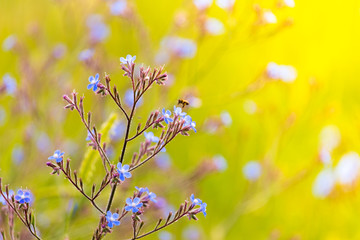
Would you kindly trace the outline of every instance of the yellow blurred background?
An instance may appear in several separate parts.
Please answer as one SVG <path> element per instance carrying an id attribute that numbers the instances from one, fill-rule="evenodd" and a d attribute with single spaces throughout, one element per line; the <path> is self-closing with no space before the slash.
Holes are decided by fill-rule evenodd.
<path id="1" fill-rule="evenodd" d="M 13 188 L 28 187 L 35 195 L 34 208 L 38 218 L 38 227 L 44 239 L 90 239 L 98 221 L 98 215 L 63 178 L 49 175 L 45 162 L 55 149 L 60 148 L 71 156 L 75 168 L 81 166 L 81 160 L 88 148 L 85 141 L 86 132 L 76 114 L 64 110 L 62 96 L 75 89 L 86 98 L 85 107 L 92 112 L 99 127 L 116 108 L 109 99 L 96 96 L 86 88 L 89 75 L 109 73 L 123 93 L 130 87 L 120 68 L 119 58 L 129 54 L 137 56 L 136 63 L 154 66 L 164 64 L 172 83 L 162 88 L 154 86 L 137 112 L 136 121 L 142 121 L 154 109 L 173 108 L 179 98 L 191 99 L 190 105 L 186 110 L 197 124 L 197 132 L 188 137 L 179 137 L 166 149 L 171 161 L 171 168 L 161 171 L 148 167 L 135 173 L 134 179 L 116 201 L 122 206 L 125 196 L 131 194 L 134 186 L 148 184 L 173 205 L 177 206 L 193 192 L 208 204 L 207 218 L 201 216 L 197 222 L 184 219 L 165 230 L 168 234 L 154 234 L 147 239 L 216 239 L 360 239 L 358 216 L 360 212 L 359 180 L 360 172 L 360 157 L 353 152 L 360 152 L 359 52 L 360 32 L 360 1 L 323 1 L 295 0 L 295 6 L 286 6 L 293 1 L 237 1 L 227 9 L 220 4 L 232 1 L 215 1 L 202 10 L 191 0 L 127 0 L 125 11 L 114 15 L 111 11 L 114 1 L 96 0 L 0 0 L 0 41 L 4 41 L 0 57 L 0 83 L 5 84 L 4 76 L 8 73 L 17 83 L 15 94 L 3 91 L 0 96 L 0 177 Z M 104 34 L 104 39 L 96 40 L 91 38 L 92 27 L 89 19 L 93 15 L 102 27 L 96 34 Z M 185 57 L 172 48 L 177 44 L 184 46 L 180 38 L 190 40 L 189 56 Z M 119 227 L 106 239 L 126 239 L 126 229 Z M 206 171 L 202 168 L 220 157 L 223 165 L 217 170 Z M 278 66 L 285 66 L 285 74 L 291 75 L 288 81 L 269 71 L 280 71 Z M 95 54 L 86 61 L 80 59 L 81 52 L 89 48 Z M 114 160 L 120 152 L 120 144 L 114 143 Z M 138 149 L 135 145 L 128 148 L 128 158 Z M 218 19 L 222 24 L 208 22 L 209 17 Z M 21 232 L 25 231 L 18 222 L 16 229 Z M 272 70 L 268 64 L 273 62 L 277 64 Z M 156 222 L 149 217 L 149 224 Z"/>

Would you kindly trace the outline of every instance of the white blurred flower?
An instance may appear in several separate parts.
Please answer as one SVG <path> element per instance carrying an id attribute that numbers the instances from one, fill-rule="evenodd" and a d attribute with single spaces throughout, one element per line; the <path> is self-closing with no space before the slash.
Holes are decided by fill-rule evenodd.
<path id="1" fill-rule="evenodd" d="M 212 5 L 213 1 L 214 0 L 193 0 L 194 5 L 200 10 L 203 10 L 210 7 Z"/>
<path id="2" fill-rule="evenodd" d="M 359 174 L 360 166 L 360 158 L 357 152 L 350 152 L 342 156 L 335 169 L 335 172 L 336 178 L 340 184 L 347 185 L 354 183 L 357 178 Z"/>
<path id="3" fill-rule="evenodd" d="M 324 165 L 330 165 L 332 164 L 332 160 L 331 153 L 327 150 L 329 149 L 323 148 L 322 148 L 319 153 L 319 157 L 321 161 Z"/>
<path id="4" fill-rule="evenodd" d="M 226 111 L 223 111 L 220 115 L 221 120 L 224 125 L 226 126 L 230 126 L 232 123 L 232 119 L 230 113 Z"/>
<path id="5" fill-rule="evenodd" d="M 2 46 L 3 51 L 10 51 L 15 45 L 17 41 L 17 39 L 15 35 L 11 35 L 9 36 L 3 41 Z"/>
<path id="6" fill-rule="evenodd" d="M 245 99 L 243 106 L 244 111 L 248 114 L 252 115 L 252 114 L 256 113 L 257 109 L 257 104 L 252 100 L 248 100 L 250 99 L 246 100 Z"/>
<path id="7" fill-rule="evenodd" d="M 67 49 L 66 45 L 65 45 L 61 43 L 60 43 L 56 45 L 53 50 L 53 56 L 57 59 L 61 59 L 65 54 L 67 50 Z"/>
<path id="8" fill-rule="evenodd" d="M 323 169 L 317 176 L 314 182 L 312 190 L 314 196 L 320 198 L 324 198 L 329 195 L 332 191 L 334 187 L 335 183 L 335 176 L 332 169 L 328 168 L 330 169 Z"/>
<path id="9" fill-rule="evenodd" d="M 118 141 L 124 136 L 126 127 L 124 123 L 122 121 L 116 120 L 118 121 L 115 121 L 110 130 L 110 136 L 111 140 L 116 141 Z"/>
<path id="10" fill-rule="evenodd" d="M 160 232 L 158 236 L 159 236 L 159 240 L 172 240 L 173 238 L 172 234 L 170 232 L 166 231 L 161 231 L 163 232 Z"/>
<path id="11" fill-rule="evenodd" d="M 205 28 L 208 33 L 212 35 L 220 35 L 224 33 L 225 31 L 225 29 L 223 23 L 219 20 L 215 18 L 208 18 L 205 22 Z"/>
<path id="12" fill-rule="evenodd" d="M 249 161 L 243 168 L 243 173 L 246 179 L 251 180 L 249 181 L 254 181 L 258 179 L 261 175 L 262 171 L 262 168 L 260 164 L 256 161 Z"/>
<path id="13" fill-rule="evenodd" d="M 51 141 L 49 137 L 45 132 L 41 132 L 38 137 L 36 142 L 38 150 L 44 153 L 51 147 L 50 142 L 51 144 Z"/>
<path id="14" fill-rule="evenodd" d="M 277 18 L 274 14 L 274 13 L 269 10 L 267 10 L 263 12 L 263 18 L 264 22 L 269 24 L 273 24 L 277 23 Z"/>
<path id="15" fill-rule="evenodd" d="M 111 14 L 117 16 L 124 15 L 127 9 L 127 4 L 126 0 L 120 0 L 115 2 L 114 2 L 109 5 Z"/>
<path id="16" fill-rule="evenodd" d="M 266 73 L 269 78 L 274 79 L 278 79 L 279 77 L 279 65 L 273 62 L 269 62 L 267 65 L 266 69 Z"/>
<path id="17" fill-rule="evenodd" d="M 169 73 L 168 72 L 168 77 L 165 83 L 166 84 L 164 85 L 169 87 L 173 85 L 175 81 L 175 76 L 173 74 Z"/>
<path id="18" fill-rule="evenodd" d="M 280 72 L 279 70 L 280 77 L 278 78 L 284 82 L 293 82 L 297 77 L 297 73 L 295 68 L 291 66 L 283 65 L 280 66 Z"/>
<path id="19" fill-rule="evenodd" d="M 168 51 L 172 54 L 178 57 L 183 58 L 193 58 L 195 55 L 197 51 L 197 46 L 195 42 L 193 40 L 185 38 L 177 37 L 165 37 L 161 42 L 162 51 L 166 52 Z"/>
<path id="20" fill-rule="evenodd" d="M 124 97 L 124 101 L 126 105 L 130 108 L 133 106 L 134 101 L 134 97 L 133 93 L 134 94 L 132 89 L 129 89 L 125 92 Z M 140 107 L 143 103 L 143 99 L 142 97 L 137 101 L 136 106 L 136 107 Z"/>
<path id="21" fill-rule="evenodd" d="M 283 2 L 287 7 L 291 7 L 291 8 L 295 7 L 295 1 L 293 0 L 283 0 Z"/>
<path id="22" fill-rule="evenodd" d="M 341 135 L 340 131 L 337 126 L 333 125 L 324 126 L 320 133 L 319 137 L 320 142 L 320 146 L 330 152 L 339 145 L 341 139 Z"/>
<path id="23" fill-rule="evenodd" d="M 188 100 L 191 107 L 196 108 L 200 108 L 202 105 L 202 100 L 200 98 L 192 96 L 193 97 L 189 97 Z"/>
<path id="24" fill-rule="evenodd" d="M 110 33 L 110 28 L 104 23 L 101 15 L 93 14 L 95 15 L 90 15 L 87 19 L 86 23 L 89 29 L 89 36 L 91 40 L 95 42 L 99 42 L 103 41 L 107 38 Z"/>
<path id="25" fill-rule="evenodd" d="M 155 162 L 158 167 L 163 170 L 167 170 L 171 167 L 172 163 L 170 156 L 166 153 L 161 153 L 157 155 L 155 159 Z"/>
<path id="26" fill-rule="evenodd" d="M 201 239 L 201 234 L 198 227 L 192 226 L 187 227 L 185 230 L 184 230 L 182 234 L 182 238 L 188 240 L 197 240 Z"/>
<path id="27" fill-rule="evenodd" d="M 14 147 L 12 151 L 12 161 L 17 165 L 18 165 L 24 160 L 24 156 L 25 156 L 23 147 L 19 145 L 18 145 Z"/>
<path id="28" fill-rule="evenodd" d="M 14 95 L 17 89 L 17 83 L 16 81 L 10 74 L 6 73 L 3 77 L 3 83 L 5 87 L 5 89 L 8 95 Z"/>
<path id="29" fill-rule="evenodd" d="M 216 0 L 216 2 L 217 6 L 218 6 L 223 9 L 231 9 L 233 6 L 235 2 L 235 0 Z"/>
<path id="30" fill-rule="evenodd" d="M 165 64 L 169 62 L 170 58 L 170 56 L 168 52 L 162 49 L 156 54 L 155 59 L 155 63 L 158 64 Z"/>
<path id="31" fill-rule="evenodd" d="M 266 68 L 266 73 L 269 78 L 274 79 L 278 79 L 284 82 L 293 82 L 297 77 L 297 73 L 296 69 L 292 66 L 286 65 L 280 65 L 273 62 L 269 62 Z"/>
<path id="32" fill-rule="evenodd" d="M 86 61 L 90 60 L 93 56 L 94 54 L 94 50 L 92 49 L 86 49 L 80 52 L 78 57 L 79 61 Z"/>
<path id="33" fill-rule="evenodd" d="M 227 160 L 221 155 L 217 155 L 213 157 L 213 162 L 215 165 L 217 170 L 221 172 L 225 171 L 228 167 Z"/>

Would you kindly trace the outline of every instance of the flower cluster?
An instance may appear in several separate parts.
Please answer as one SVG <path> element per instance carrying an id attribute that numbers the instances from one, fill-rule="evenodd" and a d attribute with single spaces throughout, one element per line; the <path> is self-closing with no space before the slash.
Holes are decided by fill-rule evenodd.
<path id="1" fill-rule="evenodd" d="M 293 66 L 285 65 L 279 65 L 273 62 L 271 62 L 267 65 L 266 72 L 267 76 L 271 79 L 277 80 L 278 79 L 284 82 L 292 82 L 297 78 L 297 74 L 296 70 Z"/>
<path id="2" fill-rule="evenodd" d="M 62 161 L 63 159 L 64 152 L 59 151 L 61 150 L 56 150 L 52 156 L 48 157 L 49 160 L 54 160 L 58 163 Z"/>
<path id="3" fill-rule="evenodd" d="M 72 98 L 64 94 L 63 99 L 67 102 L 66 109 L 75 110 L 79 115 L 88 135 L 87 140 L 91 140 L 90 146 L 99 153 L 104 168 L 105 176 L 98 186 L 94 183 L 89 194 L 85 191 L 84 182 L 78 175 L 76 171 L 72 171 L 70 165 L 70 159 L 64 160 L 64 152 L 57 150 L 48 159 L 47 165 L 53 169 L 52 174 L 64 174 L 70 183 L 97 209 L 101 216 L 98 227 L 94 233 L 94 239 L 100 239 L 110 232 L 113 227 L 119 225 L 122 218 L 128 214 L 131 214 L 134 235 L 134 239 L 140 238 L 157 231 L 177 221 L 186 215 L 191 219 L 196 219 L 195 215 L 201 212 L 206 216 L 206 203 L 191 196 L 192 204 L 183 203 L 174 215 L 170 212 L 166 222 L 161 227 L 159 222 L 158 227 L 147 233 L 140 235 L 140 231 L 143 225 L 142 216 L 151 203 L 157 203 L 157 195 L 146 188 L 137 188 L 133 195 L 125 200 L 126 204 L 121 210 L 111 211 L 117 187 L 134 176 L 133 171 L 142 166 L 161 152 L 165 151 L 165 146 L 180 134 L 188 137 L 190 129 L 196 132 L 196 124 L 189 115 L 184 112 L 182 108 L 174 106 L 173 112 L 164 108 L 161 112 L 157 109 L 151 113 L 143 126 L 139 123 L 133 136 L 130 136 L 130 129 L 132 121 L 134 121 L 135 109 L 141 105 L 142 97 L 154 84 L 163 85 L 167 78 L 167 74 L 163 72 L 163 67 L 151 69 L 151 68 L 139 67 L 139 74 L 135 73 L 135 64 L 136 56 L 128 55 L 120 58 L 121 68 L 124 72 L 124 76 L 130 78 L 132 88 L 126 92 L 122 101 L 117 88 L 110 85 L 111 80 L 109 75 L 105 75 L 105 83 L 101 83 L 100 75 L 90 76 L 87 88 L 103 96 L 109 96 L 123 113 L 126 123 L 118 121 L 109 127 L 110 139 L 118 141 L 120 137 L 124 138 L 121 154 L 116 165 L 109 157 L 107 143 L 102 139 L 102 134 L 92 122 L 92 113 L 84 111 L 84 97 L 78 99 L 76 91 L 72 92 Z M 140 144 L 139 152 L 133 154 L 132 162 L 125 165 L 125 152 L 129 143 L 141 135 L 145 136 L 145 141 Z M 97 202 L 99 197 L 108 186 L 112 188 L 105 210 Z M 30 203 L 27 192 L 18 192 L 17 196 L 18 202 Z M 149 131 L 150 127 L 163 129 L 160 136 L 155 136 L 154 132 Z M 112 11 L 118 11 L 119 6 L 113 6 Z M 123 102 L 127 105 L 124 108 Z"/>
<path id="4" fill-rule="evenodd" d="M 35 221 L 34 214 L 31 208 L 31 204 L 33 200 L 33 196 L 31 192 L 27 189 L 26 190 L 22 189 L 18 189 L 15 195 L 14 190 L 10 190 L 8 185 L 6 185 L 4 190 L 2 184 L 2 180 L 0 177 L 0 204 L 8 206 L 8 210 L 7 215 L 8 215 L 10 228 L 14 228 L 14 215 L 16 215 L 23 223 L 26 226 L 33 237 L 39 240 L 40 239 L 35 225 Z M 1 236 L 5 236 L 3 234 Z"/>
<path id="5" fill-rule="evenodd" d="M 197 198 L 194 197 L 194 194 L 192 194 L 190 198 L 190 199 L 192 203 L 192 205 L 197 206 L 198 206 L 200 207 L 196 209 L 192 212 L 195 214 L 202 212 L 204 215 L 205 216 L 207 215 L 206 210 L 207 204 L 201 200 Z"/>
<path id="6" fill-rule="evenodd" d="M 17 194 L 15 196 L 15 200 L 19 202 L 20 204 L 29 203 L 31 202 L 31 195 L 30 191 L 26 190 L 19 189 L 17 192 Z"/>
<path id="7" fill-rule="evenodd" d="M 129 171 L 129 165 L 124 165 L 123 167 L 121 163 L 118 163 L 117 166 L 117 171 L 119 175 L 119 178 L 121 181 L 125 181 L 126 178 L 131 178 L 132 174 Z"/>

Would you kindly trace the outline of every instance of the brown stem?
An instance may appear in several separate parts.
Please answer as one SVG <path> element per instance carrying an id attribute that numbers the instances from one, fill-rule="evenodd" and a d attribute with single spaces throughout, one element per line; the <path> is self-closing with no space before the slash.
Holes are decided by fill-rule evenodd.
<path id="1" fill-rule="evenodd" d="M 134 139 L 140 135 L 149 128 L 155 123 L 155 121 L 153 122 L 147 126 L 143 128 L 140 132 L 137 133 L 132 137 L 127 140 L 130 141 Z"/>
<path id="2" fill-rule="evenodd" d="M 36 233 L 32 230 L 30 225 L 28 223 L 27 218 L 25 221 L 24 219 L 14 206 L 12 204 L 7 197 L 6 198 L 4 194 L 0 189 L 0 193 L 7 203 L 16 214 L 23 223 L 29 230 L 30 232 L 36 239 L 41 240 L 40 237 L 38 237 Z"/>
<path id="3" fill-rule="evenodd" d="M 60 168 L 62 172 L 63 172 L 66 177 L 81 194 L 82 192 L 82 195 L 86 197 L 91 203 L 100 213 L 105 214 L 104 211 L 99 208 L 95 202 L 94 199 L 93 199 L 90 197 L 80 188 L 79 187 L 72 179 L 71 176 L 69 176 L 63 168 L 63 166 L 60 167 L 62 168 Z"/>
<path id="4" fill-rule="evenodd" d="M 92 198 L 92 200 L 95 200 L 99 195 L 111 181 L 111 177 L 104 185 L 100 187 L 100 188 Z"/>
<path id="5" fill-rule="evenodd" d="M 162 229 L 174 223 L 180 219 L 181 218 L 188 214 L 189 211 L 187 211 L 177 217 L 173 219 L 173 220 L 166 223 L 164 225 L 153 230 L 139 236 L 133 237 L 131 240 L 139 239 L 149 235 Z"/>
<path id="6" fill-rule="evenodd" d="M 107 173 L 108 171 L 105 161 L 111 166 L 111 164 L 105 152 L 101 146 L 102 145 L 98 142 L 97 138 L 91 130 L 80 111 L 80 110 L 76 103 L 75 106 L 75 107 L 78 112 L 80 116 L 81 120 L 90 134 L 92 135 L 90 136 L 94 139 L 101 158 L 103 159 L 103 164 L 106 171 Z"/>
<path id="7" fill-rule="evenodd" d="M 151 155 L 143 161 L 136 165 L 130 168 L 129 171 L 130 172 L 141 166 L 147 162 L 151 159 L 163 149 L 169 142 L 175 138 L 178 133 L 180 133 L 180 132 L 179 130 L 176 134 L 172 134 L 174 135 L 166 142 L 156 151 Z"/>
<path id="8" fill-rule="evenodd" d="M 113 100 L 121 110 L 124 114 L 127 120 L 129 120 L 129 117 L 125 110 L 121 105 L 116 99 L 112 92 L 111 91 L 111 90 L 106 87 L 105 90 L 106 88 L 106 90 L 109 94 Z"/>
<path id="9" fill-rule="evenodd" d="M 123 162 L 126 148 L 128 140 L 129 133 L 131 124 L 135 109 L 136 103 L 137 105 L 137 100 L 135 100 L 135 89 L 134 91 L 134 99 L 132 109 L 129 117 L 128 120 L 125 137 L 124 138 L 124 142 L 123 144 L 121 156 L 120 155 L 119 162 L 121 163 Z M 117 185 L 118 184 L 114 184 L 112 188 L 112 190 L 109 199 L 106 209 L 106 211 L 109 211 L 111 207 L 112 203 L 115 193 Z M 133 76 L 132 78 L 132 83 L 133 81 Z"/>

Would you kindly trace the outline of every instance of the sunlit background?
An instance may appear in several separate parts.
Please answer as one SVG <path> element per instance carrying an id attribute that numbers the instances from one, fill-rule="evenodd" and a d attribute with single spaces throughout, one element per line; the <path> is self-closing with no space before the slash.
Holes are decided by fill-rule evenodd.
<path id="1" fill-rule="evenodd" d="M 122 207 L 126 197 L 131 195 L 135 186 L 147 186 L 162 199 L 162 205 L 148 213 L 145 218 L 145 228 L 150 229 L 158 218 L 173 210 L 193 193 L 208 203 L 206 218 L 200 215 L 198 221 L 184 219 L 147 239 L 173 240 L 178 239 L 200 240 L 245 239 L 359 239 L 360 198 L 358 181 L 360 176 L 360 93 L 359 47 L 360 37 L 360 2 L 353 0 L 346 1 L 274 0 L 269 1 L 211 0 L 91 0 L 0 0 L 0 63 L 0 178 L 13 189 L 27 188 L 32 191 L 38 228 L 43 239 L 90 239 L 98 223 L 98 214 L 86 200 L 61 176 L 53 176 L 45 163 L 55 149 L 62 149 L 72 160 L 73 167 L 80 169 L 85 155 L 93 151 L 87 145 L 87 132 L 76 113 L 64 109 L 63 94 L 70 94 L 74 88 L 85 97 L 85 108 L 93 113 L 97 126 L 111 122 L 112 128 L 106 133 L 111 159 L 116 161 L 121 151 L 125 120 L 112 101 L 87 90 L 88 76 L 99 73 L 102 79 L 106 72 L 118 87 L 126 105 L 126 92 L 131 86 L 127 78 L 123 77 L 119 59 L 129 54 L 136 55 L 136 63 L 152 66 L 164 65 L 170 79 L 164 87 L 154 86 L 144 98 L 136 113 L 134 128 L 138 122 L 143 121 L 152 110 L 165 108 L 172 109 L 180 97 L 191 102 L 185 110 L 197 123 L 197 132 L 188 137 L 179 137 L 167 147 L 167 152 L 161 154 L 145 167 L 133 172 L 133 178 L 120 188 L 113 205 Z M 121 224 L 105 239 L 126 239 L 132 236 L 130 224 Z M 124 162 L 130 161 L 133 152 L 138 150 L 141 139 L 130 144 Z M 98 181 L 102 172 L 94 166 L 87 182 Z M 31 239 L 19 220 L 15 226 L 22 239 Z M 99 202 L 101 206 L 106 206 L 109 188 Z M 0 228 L 6 228 L 3 215 Z"/>

